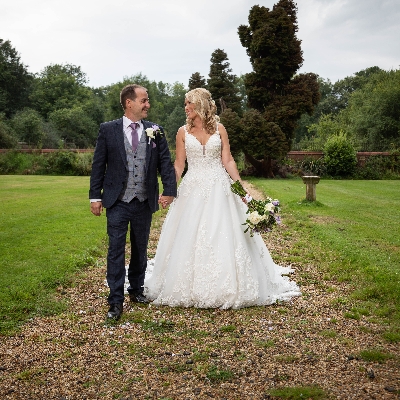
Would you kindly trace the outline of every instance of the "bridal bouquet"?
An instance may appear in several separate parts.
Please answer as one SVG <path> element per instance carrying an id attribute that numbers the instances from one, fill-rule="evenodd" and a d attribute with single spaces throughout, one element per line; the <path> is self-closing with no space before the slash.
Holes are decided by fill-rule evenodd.
<path id="1" fill-rule="evenodd" d="M 238 180 L 231 185 L 231 189 L 233 193 L 245 199 L 248 207 L 247 214 L 250 214 L 243 225 L 248 225 L 244 232 L 250 231 L 250 235 L 253 236 L 255 232 L 267 232 L 271 231 L 273 226 L 281 223 L 280 217 L 277 215 L 279 212 L 279 200 L 275 199 L 274 200 L 268 197 L 266 200 L 261 201 L 253 199 L 245 190 Z"/>

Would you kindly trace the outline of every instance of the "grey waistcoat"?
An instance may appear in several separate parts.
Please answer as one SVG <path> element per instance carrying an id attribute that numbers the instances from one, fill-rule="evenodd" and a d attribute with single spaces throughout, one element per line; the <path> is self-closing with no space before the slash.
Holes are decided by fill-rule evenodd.
<path id="1" fill-rule="evenodd" d="M 132 147 L 124 134 L 124 142 L 127 156 L 128 166 L 128 180 L 124 189 L 119 199 L 125 202 L 130 202 L 136 196 L 141 202 L 147 199 L 145 168 L 146 156 L 146 148 L 147 146 L 146 141 L 147 137 L 144 131 L 142 134 L 136 152 L 133 152 Z"/>

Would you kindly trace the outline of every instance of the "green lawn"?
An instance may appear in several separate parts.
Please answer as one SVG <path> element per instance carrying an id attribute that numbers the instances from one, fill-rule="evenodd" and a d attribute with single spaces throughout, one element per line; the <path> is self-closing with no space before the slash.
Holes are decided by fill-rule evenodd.
<path id="1" fill-rule="evenodd" d="M 283 230 L 284 239 L 289 241 L 289 259 L 283 261 L 316 264 L 321 272 L 321 280 L 345 280 L 354 286 L 353 300 L 356 304 L 350 317 L 368 314 L 388 326 L 386 330 L 388 339 L 398 340 L 400 287 L 399 283 L 400 261 L 400 181 L 346 181 L 322 180 L 317 186 L 317 203 L 305 202 L 305 186 L 300 179 L 276 180 L 251 179 L 254 184 L 272 197 L 280 199 L 282 206 L 282 216 L 287 229 Z M 0 176 L 1 225 L 0 236 L 0 332 L 12 331 L 19 323 L 37 314 L 48 314 L 61 310 L 65 305 L 52 300 L 52 294 L 60 284 L 64 286 L 73 282 L 72 275 L 74 271 L 96 263 L 97 258 L 105 255 L 106 222 L 105 215 L 99 218 L 93 216 L 89 210 L 88 193 L 89 177 L 19 176 Z"/>
<path id="2" fill-rule="evenodd" d="M 46 314 L 62 309 L 64 305 L 52 300 L 51 294 L 59 284 L 67 285 L 72 272 L 89 264 L 95 263 L 97 258 L 104 253 L 105 223 L 105 216 L 96 219 L 90 212 L 88 196 L 89 177 L 21 176 L 0 176 L 1 227 L 0 234 L 0 333 L 15 328 L 18 324 L 37 313 Z"/>
<path id="3" fill-rule="evenodd" d="M 293 260 L 304 263 L 311 262 L 315 265 L 319 265 L 322 279 L 335 279 L 351 282 L 354 286 L 353 298 L 359 301 L 358 306 L 353 309 L 353 317 L 357 318 L 362 313 L 368 313 L 384 319 L 384 323 L 391 325 L 394 330 L 398 332 L 400 314 L 400 181 L 394 180 L 389 181 L 321 180 L 316 187 L 317 202 L 305 202 L 305 186 L 301 179 L 277 180 L 252 179 L 251 182 L 270 196 L 281 200 L 284 222 L 290 227 L 285 233 L 290 236 L 292 232 L 300 233 L 300 240 L 293 244 L 291 251 Z"/>

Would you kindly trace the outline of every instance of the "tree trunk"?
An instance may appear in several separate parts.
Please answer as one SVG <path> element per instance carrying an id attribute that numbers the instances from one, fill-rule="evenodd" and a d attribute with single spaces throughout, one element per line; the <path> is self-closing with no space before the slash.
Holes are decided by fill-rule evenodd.
<path id="1" fill-rule="evenodd" d="M 274 174 L 272 170 L 272 159 L 268 156 L 267 156 L 262 160 L 260 161 L 256 159 L 249 154 L 245 153 L 245 158 L 256 170 L 258 175 L 267 178 L 274 178 Z"/>

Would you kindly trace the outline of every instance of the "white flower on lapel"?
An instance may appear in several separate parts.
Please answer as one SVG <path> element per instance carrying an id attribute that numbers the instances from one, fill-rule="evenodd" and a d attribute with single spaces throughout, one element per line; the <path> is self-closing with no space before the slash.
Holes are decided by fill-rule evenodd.
<path id="1" fill-rule="evenodd" d="M 161 135 L 162 133 L 158 125 L 152 125 L 152 127 L 145 130 L 147 135 L 149 139 L 148 143 L 150 144 L 151 139 L 155 139 L 157 134 Z"/>

